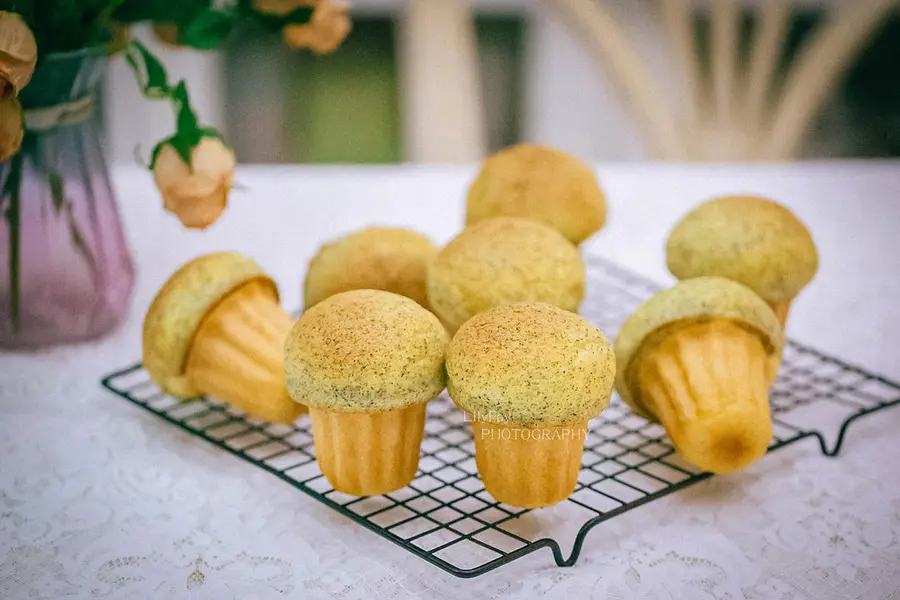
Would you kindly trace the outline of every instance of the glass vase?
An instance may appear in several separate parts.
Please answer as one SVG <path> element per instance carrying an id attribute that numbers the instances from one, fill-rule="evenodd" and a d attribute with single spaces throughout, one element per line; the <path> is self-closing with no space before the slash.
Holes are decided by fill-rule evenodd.
<path id="1" fill-rule="evenodd" d="M 0 165 L 0 311 L 0 347 L 11 349 L 38 348 L 95 339 L 115 328 L 121 322 L 130 302 L 134 278 L 133 263 L 120 220 L 101 143 L 102 124 L 96 109 L 98 88 L 108 62 L 103 50 L 89 49 L 42 57 L 30 83 L 20 94 L 27 127 L 20 152 Z"/>

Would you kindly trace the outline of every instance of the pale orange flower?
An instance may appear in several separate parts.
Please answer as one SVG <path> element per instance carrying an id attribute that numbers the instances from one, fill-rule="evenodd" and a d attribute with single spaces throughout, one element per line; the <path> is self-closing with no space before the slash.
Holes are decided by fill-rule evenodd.
<path id="1" fill-rule="evenodd" d="M 156 22 L 152 24 L 152 30 L 156 38 L 162 43 L 167 46 L 174 47 L 180 47 L 183 45 L 179 43 L 179 31 L 177 23 Z"/>
<path id="2" fill-rule="evenodd" d="M 204 229 L 216 221 L 224 210 L 232 184 L 236 161 L 233 151 L 216 137 L 204 137 L 191 152 L 191 165 L 186 164 L 176 150 L 169 143 L 163 147 L 158 156 L 153 170 L 154 180 L 164 199 L 164 208 L 178 217 L 186 227 Z"/>
<path id="3" fill-rule="evenodd" d="M 305 24 L 286 25 L 283 30 L 283 37 L 286 44 L 290 47 L 296 49 L 307 48 L 318 54 L 330 53 L 337 49 L 349 33 L 352 27 L 346 3 L 327 0 L 319 0 L 315 6 L 310 22 Z"/>
<path id="4" fill-rule="evenodd" d="M 33 33 L 18 13 L 0 11 L 0 95 L 16 94 L 28 84 L 34 71 L 37 59 L 37 46 Z"/>
<path id="5" fill-rule="evenodd" d="M 23 112 L 18 97 L 13 94 L 0 95 L 0 161 L 4 161 L 18 153 L 22 143 L 24 131 L 23 124 Z"/>

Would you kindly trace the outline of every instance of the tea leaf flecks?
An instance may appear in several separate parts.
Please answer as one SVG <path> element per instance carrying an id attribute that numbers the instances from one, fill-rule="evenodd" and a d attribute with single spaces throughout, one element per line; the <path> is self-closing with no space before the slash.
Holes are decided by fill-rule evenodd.
<path id="1" fill-rule="evenodd" d="M 239 14 L 235 11 L 225 12 L 217 10 L 213 7 L 206 7 L 193 17 L 181 34 L 184 43 L 192 47 L 203 50 L 210 50 L 218 48 L 225 39 L 230 35 L 238 21 Z"/>
<path id="2" fill-rule="evenodd" d="M 160 61 L 140 42 L 132 39 L 127 46 L 126 60 L 137 76 L 144 95 L 151 99 L 161 99 L 170 97 L 172 92 L 169 86 L 166 70 Z"/>

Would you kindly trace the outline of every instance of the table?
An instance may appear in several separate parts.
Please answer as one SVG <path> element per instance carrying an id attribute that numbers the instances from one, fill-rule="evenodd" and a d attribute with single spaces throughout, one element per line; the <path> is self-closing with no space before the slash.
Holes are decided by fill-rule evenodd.
<path id="1" fill-rule="evenodd" d="M 888 410 L 855 425 L 839 459 L 822 458 L 813 439 L 781 451 L 740 474 L 717 477 L 606 522 L 591 533 L 576 567 L 557 568 L 544 550 L 473 580 L 457 580 L 354 524 L 273 477 L 165 423 L 99 388 L 100 376 L 139 359 L 141 317 L 161 282 L 184 261 L 208 250 L 235 249 L 255 257 L 279 282 L 286 307 L 297 306 L 305 264 L 322 241 L 368 224 L 398 224 L 420 229 L 442 244 L 462 226 L 464 190 L 476 167 L 243 167 L 224 218 L 207 232 L 188 232 L 162 210 L 148 172 L 124 165 L 113 172 L 139 272 L 133 305 L 124 326 L 101 342 L 37 353 L 0 355 L 0 598 L 325 598 L 395 600 L 419 598 L 772 599 L 900 598 L 900 410 Z M 663 240 L 675 220 L 693 204 L 720 193 L 765 193 L 789 205 L 811 228 L 822 253 L 820 274 L 795 303 L 788 331 L 792 337 L 894 379 L 900 379 L 900 163 L 834 162 L 783 166 L 604 165 L 597 170 L 609 197 L 609 225 L 584 247 L 659 280 L 670 281 L 663 262 Z"/>

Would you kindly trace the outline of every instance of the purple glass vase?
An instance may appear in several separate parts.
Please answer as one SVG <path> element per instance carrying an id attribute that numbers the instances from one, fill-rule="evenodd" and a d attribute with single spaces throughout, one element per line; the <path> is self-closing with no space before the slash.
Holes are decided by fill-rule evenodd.
<path id="1" fill-rule="evenodd" d="M 90 49 L 42 57 L 30 83 L 20 94 L 26 121 L 26 131 L 20 152 L 0 165 L 0 258 L 0 347 L 15 349 L 37 348 L 94 339 L 114 329 L 126 314 L 133 287 L 134 273 L 130 252 L 124 236 L 100 139 L 102 124 L 93 105 L 108 59 L 103 51 Z"/>

